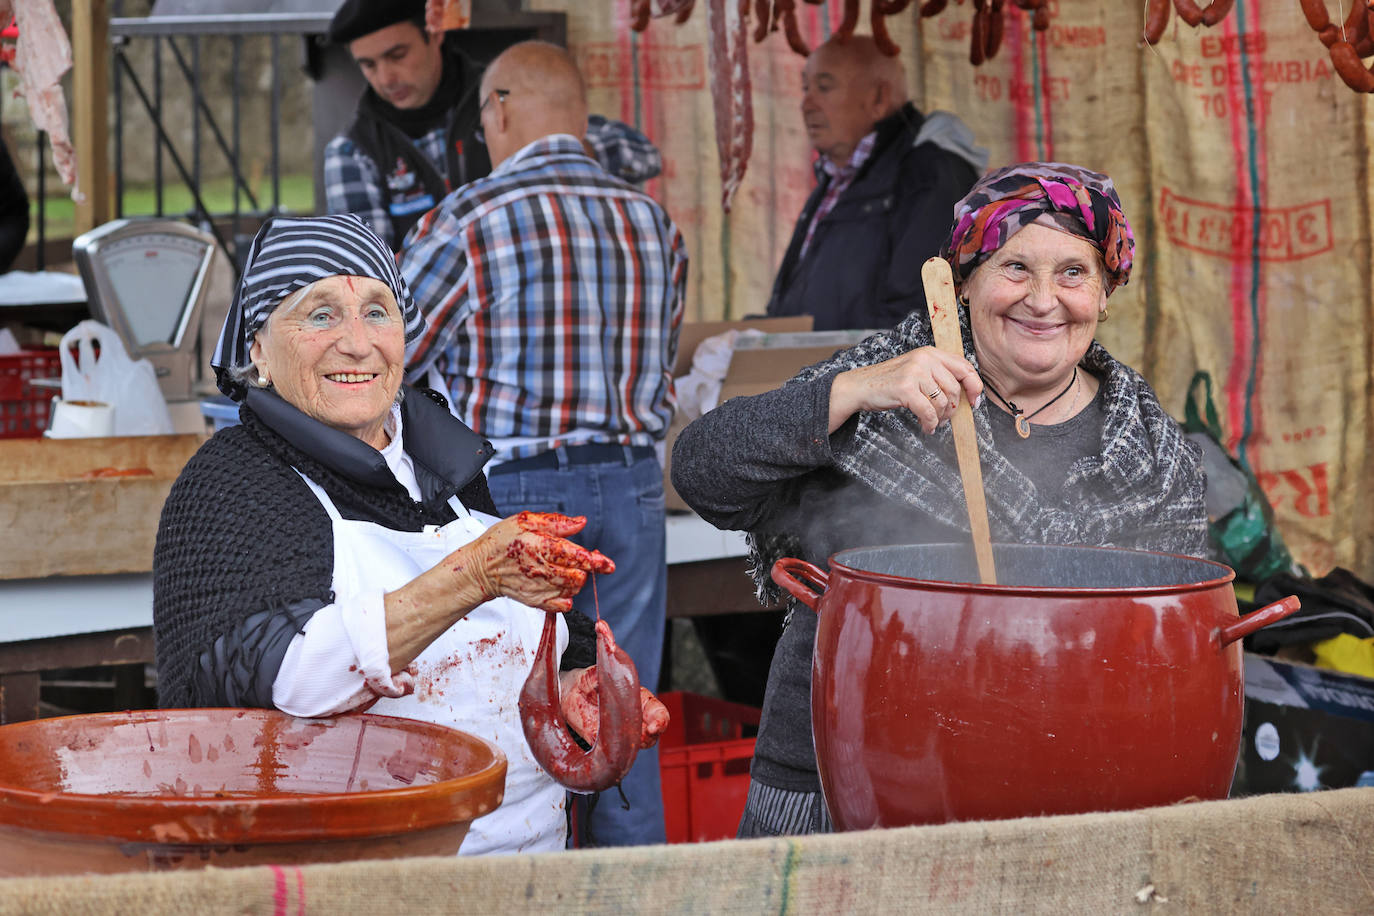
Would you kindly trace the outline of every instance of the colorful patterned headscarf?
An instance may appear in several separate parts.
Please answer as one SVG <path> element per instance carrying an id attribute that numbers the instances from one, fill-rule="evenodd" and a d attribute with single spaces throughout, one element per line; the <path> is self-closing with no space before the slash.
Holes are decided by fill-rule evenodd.
<path id="1" fill-rule="evenodd" d="M 1045 216 L 1061 229 L 1090 241 L 1103 253 L 1106 270 L 1106 293 L 1127 282 L 1132 265 L 1134 239 L 1109 176 L 1064 163 L 1028 162 L 999 169 L 981 178 L 955 208 L 955 227 L 942 255 L 951 263 L 956 283 L 962 283 L 983 262 L 1021 228 Z"/>
<path id="2" fill-rule="evenodd" d="M 233 370 L 246 368 L 254 336 L 286 297 L 320 279 L 338 275 L 364 276 L 385 283 L 391 290 L 402 313 L 407 346 L 420 337 L 426 323 L 398 269 L 391 249 L 355 214 L 342 214 L 313 217 L 274 217 L 265 222 L 252 242 L 239 287 L 226 317 L 212 362 L 218 387 L 226 396 L 242 401 L 247 387 L 234 376 Z"/>

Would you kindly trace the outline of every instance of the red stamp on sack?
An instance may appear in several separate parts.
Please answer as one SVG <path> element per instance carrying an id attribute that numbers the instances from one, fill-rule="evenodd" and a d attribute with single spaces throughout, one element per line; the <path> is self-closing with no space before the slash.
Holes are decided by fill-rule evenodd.
<path id="1" fill-rule="evenodd" d="M 1274 510 L 1283 513 L 1290 512 L 1305 518 L 1320 518 L 1331 516 L 1331 508 L 1327 462 L 1321 462 L 1304 467 L 1272 471 L 1260 471 L 1256 473 L 1256 479 Z"/>
<path id="2" fill-rule="evenodd" d="M 1264 261 L 1296 261 L 1323 253 L 1333 248 L 1330 199 L 1284 208 L 1229 207 L 1179 196 L 1164 188 L 1160 200 L 1160 219 L 1167 237 L 1175 244 L 1191 250 L 1227 258 L 1254 257 Z"/>
<path id="3" fill-rule="evenodd" d="M 693 90 L 706 88 L 705 48 L 700 44 L 680 46 L 642 43 L 638 45 L 636 63 L 629 48 L 614 42 L 593 42 L 577 48 L 578 65 L 589 88 L 618 87 L 628 84 L 637 68 L 644 88 L 660 90 Z"/>

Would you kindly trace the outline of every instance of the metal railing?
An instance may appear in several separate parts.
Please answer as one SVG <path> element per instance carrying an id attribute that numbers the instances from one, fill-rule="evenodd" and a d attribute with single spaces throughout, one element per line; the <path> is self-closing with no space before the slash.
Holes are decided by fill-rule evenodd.
<path id="1" fill-rule="evenodd" d="M 167 215 L 165 205 L 166 167 L 168 162 L 191 195 L 192 209 L 182 215 L 211 232 L 237 272 L 245 224 L 255 230 L 262 219 L 281 212 L 281 166 L 282 40 L 323 33 L 330 19 L 327 14 L 263 14 L 251 16 L 221 15 L 110 19 L 112 89 L 115 102 L 113 139 L 114 215 L 124 217 L 127 113 L 124 89 L 127 85 L 153 126 L 155 145 L 153 160 L 154 216 Z M 270 80 L 269 157 L 270 195 L 257 195 L 244 174 L 242 103 L 244 96 L 243 51 L 246 40 L 269 41 Z M 230 44 L 230 115 L 227 130 L 209 104 L 203 85 L 202 44 L 206 37 L 228 37 Z M 222 156 L 232 185 L 232 205 L 228 211 L 212 212 L 204 198 L 203 168 L 208 144 L 210 153 Z M 190 94 L 192 120 L 190 150 L 179 149 L 167 125 L 165 109 L 169 84 Z M 140 77 L 134 59 L 152 61 L 152 76 Z M 169 52 L 174 69 L 170 77 L 163 72 L 164 46 Z M 151 56 L 141 45 L 151 42 Z"/>

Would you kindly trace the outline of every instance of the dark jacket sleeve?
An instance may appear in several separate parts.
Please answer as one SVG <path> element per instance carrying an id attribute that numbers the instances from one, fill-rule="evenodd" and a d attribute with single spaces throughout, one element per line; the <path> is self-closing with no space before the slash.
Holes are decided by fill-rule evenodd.
<path id="1" fill-rule="evenodd" d="M 838 369 L 806 381 L 794 380 L 776 390 L 749 397 L 732 398 L 686 426 L 675 442 L 670 465 L 674 489 L 699 515 L 720 529 L 751 530 L 764 524 L 786 499 L 794 480 L 833 463 L 828 424 L 830 388 Z"/>
<path id="2" fill-rule="evenodd" d="M 967 161 L 932 144 L 923 144 L 911 151 L 903 162 L 901 183 L 907 190 L 900 195 L 888 221 L 887 250 L 885 262 L 889 267 L 887 279 L 877 290 L 878 295 L 871 307 L 871 327 L 884 328 L 895 326 L 916 308 L 926 308 L 921 270 L 926 260 L 938 253 L 950 236 L 955 207 L 976 180 L 977 174 Z"/>
<path id="3" fill-rule="evenodd" d="M 30 223 L 28 196 L 4 142 L 0 142 L 0 273 L 7 272 L 24 246 Z"/>
<path id="4" fill-rule="evenodd" d="M 286 653 L 294 637 L 304 631 L 305 624 L 324 604 L 315 600 L 297 601 L 279 612 L 264 611 L 253 614 L 227 632 L 217 637 L 213 645 L 199 655 L 194 674 L 195 692 L 207 705 L 274 708 L 273 687 Z"/>

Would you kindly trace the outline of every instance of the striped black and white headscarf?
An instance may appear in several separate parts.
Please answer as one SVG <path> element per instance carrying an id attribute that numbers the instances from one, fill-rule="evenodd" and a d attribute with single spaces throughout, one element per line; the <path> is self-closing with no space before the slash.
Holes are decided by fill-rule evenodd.
<path id="1" fill-rule="evenodd" d="M 252 242 L 238 290 L 228 313 L 211 364 L 216 374 L 217 387 L 226 395 L 237 401 L 244 398 L 247 387 L 233 373 L 248 366 L 252 341 L 272 312 L 291 294 L 319 280 L 336 275 L 367 277 L 389 285 L 405 322 L 405 340 L 408 348 L 423 332 L 426 321 L 416 305 L 390 249 L 357 215 L 349 214 L 308 217 L 274 217 L 265 222 Z"/>

